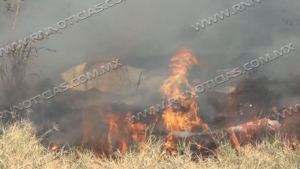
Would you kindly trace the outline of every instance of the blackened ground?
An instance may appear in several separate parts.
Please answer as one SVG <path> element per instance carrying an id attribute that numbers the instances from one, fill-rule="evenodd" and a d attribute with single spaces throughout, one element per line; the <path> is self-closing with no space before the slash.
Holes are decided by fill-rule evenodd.
<path id="1" fill-rule="evenodd" d="M 265 77 L 260 77 L 258 78 L 247 78 L 242 81 L 236 87 L 235 91 L 228 94 L 221 92 L 211 92 L 208 94 L 206 94 L 206 100 L 209 105 L 212 109 L 211 113 L 201 113 L 201 109 L 199 113 L 203 120 L 204 121 L 209 124 L 209 126 L 213 128 L 216 126 L 217 128 L 221 127 L 236 125 L 259 118 L 270 118 L 274 112 L 272 108 L 277 107 L 278 111 L 279 111 L 286 107 L 287 104 L 291 104 L 295 97 L 300 96 L 300 83 L 295 79 L 299 78 L 293 78 L 282 80 L 277 80 L 269 79 Z"/>

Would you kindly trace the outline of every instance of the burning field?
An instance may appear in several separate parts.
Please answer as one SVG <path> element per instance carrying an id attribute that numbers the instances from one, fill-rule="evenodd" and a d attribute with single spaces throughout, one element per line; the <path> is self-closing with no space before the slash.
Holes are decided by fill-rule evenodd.
<path id="1" fill-rule="evenodd" d="M 25 148 L 17 149 L 15 153 L 25 154 L 25 157 L 19 156 L 8 161 L 22 167 L 35 165 L 47 168 L 168 168 L 271 168 L 288 168 L 297 166 L 299 157 L 298 141 L 300 133 L 298 129 L 300 118 L 297 107 L 285 116 L 276 120 L 274 115 L 288 108 L 288 103 L 296 103 L 300 93 L 296 93 L 300 85 L 294 78 L 287 82 L 271 80 L 265 77 L 254 78 L 248 77 L 237 82 L 234 90 L 226 91 L 211 90 L 199 95 L 191 85 L 190 81 L 198 82 L 202 80 L 189 78 L 189 71 L 196 67 L 208 67 L 209 65 L 198 60 L 189 49 L 182 48 L 171 58 L 170 75 L 163 82 L 153 100 L 173 98 L 169 105 L 160 106 L 162 109 L 151 109 L 133 122 L 127 119 L 142 111 L 144 107 L 126 103 L 115 102 L 116 94 L 111 92 L 118 89 L 108 88 L 110 84 L 120 85 L 120 91 L 124 98 L 132 97 L 126 89 L 130 81 L 120 79 L 116 80 L 114 76 L 139 70 L 124 66 L 117 71 L 108 73 L 102 77 L 112 82 L 99 84 L 108 86 L 95 88 L 98 82 L 93 82 L 91 87 L 71 90 L 47 103 L 36 108 L 28 117 L 37 127 L 32 126 L 28 121 L 19 122 L 17 118 L 24 117 L 21 113 L 19 117 L 11 117 L 9 126 L 3 129 L 1 142 L 3 159 L 8 160 L 12 154 L 4 156 L 8 150 L 16 147 L 5 147 L 10 141 Z M 48 164 L 38 159 L 46 152 L 58 155 Z M 137 88 L 146 88 L 141 81 L 141 73 L 138 79 Z M 2 161 L 2 168 L 10 168 L 7 163 Z M 25 149 L 29 145 L 37 147 L 29 150 Z M 102 61 L 91 66 L 100 65 L 107 63 Z M 41 109 L 43 113 L 37 115 L 35 111 Z M 85 71 L 89 67 L 84 67 L 80 70 Z M 208 113 L 206 107 L 213 109 Z M 49 107 L 45 112 L 44 106 Z M 30 162 L 31 158 L 36 163 Z M 41 124 L 40 118 L 44 119 Z M 66 154 L 60 152 L 65 150 Z"/>
<path id="2" fill-rule="evenodd" d="M 167 156 L 183 155 L 187 152 L 178 149 L 179 145 L 186 145 L 192 153 L 192 160 L 204 159 L 213 156 L 217 156 L 218 149 L 218 144 L 215 139 L 221 137 L 218 141 L 226 139 L 231 141 L 233 148 L 239 150 L 241 145 L 254 144 L 268 135 L 273 136 L 278 131 L 282 130 L 282 135 L 286 138 L 291 149 L 294 149 L 298 147 L 297 127 L 296 123 L 300 119 L 296 109 L 293 115 L 277 121 L 271 116 L 286 108 L 280 105 L 282 96 L 275 92 L 281 88 L 283 83 L 273 82 L 268 79 L 247 79 L 240 82 L 234 91 L 227 93 L 221 93 L 207 94 L 209 102 L 216 110 L 216 114 L 209 115 L 202 110 L 200 106 L 202 100 L 198 96 L 190 84 L 188 78 L 188 70 L 195 66 L 206 66 L 207 64 L 201 62 L 196 59 L 189 50 L 184 48 L 179 50 L 171 60 L 171 74 L 169 78 L 165 80 L 159 91 L 161 92 L 162 98 L 175 98 L 175 100 L 162 111 L 160 110 L 150 109 L 148 116 L 144 116 L 139 121 L 132 123 L 124 119 L 136 114 L 137 109 L 125 104 L 113 105 L 108 102 L 101 105 L 87 107 L 82 109 L 81 135 L 80 148 L 89 148 L 98 156 L 102 158 L 107 158 L 117 151 L 123 153 L 127 153 L 130 146 L 137 144 L 143 147 L 149 139 L 155 142 L 156 138 L 163 138 L 164 142 L 163 148 Z M 58 139 L 57 147 L 63 146 Z M 191 90 L 189 94 L 183 93 L 187 90 Z M 264 86 L 267 83 L 273 83 L 272 85 Z M 217 121 L 223 121 L 219 124 Z"/>
<path id="3" fill-rule="evenodd" d="M 88 169 L 92 168 L 135 169 L 227 168 L 232 169 L 255 168 L 300 168 L 300 72 L 298 52 L 299 48 L 300 2 L 296 0 L 285 1 L 277 0 L 268 1 L 263 0 L 191 1 L 184 3 L 180 0 L 149 1 L 119 0 L 62 1 L 58 0 L 45 1 L 3 0 L 0 4 L 1 45 L 0 54 L 0 169 L 25 169 L 34 168 L 57 169 Z"/>

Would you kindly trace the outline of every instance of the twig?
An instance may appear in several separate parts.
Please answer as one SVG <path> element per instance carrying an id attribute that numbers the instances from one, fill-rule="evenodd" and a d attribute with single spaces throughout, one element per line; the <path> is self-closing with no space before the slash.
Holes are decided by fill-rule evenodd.
<path id="1" fill-rule="evenodd" d="M 129 77 L 129 73 L 127 67 L 127 65 L 125 65 L 126 70 L 127 74 L 127 76 L 129 83 L 130 89 L 131 87 L 131 82 Z"/>
<path id="2" fill-rule="evenodd" d="M 137 85 L 136 91 L 138 91 L 138 88 L 140 84 L 140 80 L 142 75 L 142 70 L 141 73 L 140 73 Z"/>
<path id="3" fill-rule="evenodd" d="M 14 22 L 13 29 L 15 29 L 15 27 L 17 20 L 20 7 L 20 1 L 22 0 L 18 0 L 18 4 L 17 8 Z"/>

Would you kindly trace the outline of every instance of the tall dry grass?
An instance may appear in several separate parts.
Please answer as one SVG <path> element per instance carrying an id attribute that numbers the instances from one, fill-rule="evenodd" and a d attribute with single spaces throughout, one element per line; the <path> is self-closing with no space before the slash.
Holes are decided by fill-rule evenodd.
<path id="1" fill-rule="evenodd" d="M 36 129 L 34 125 L 27 121 L 23 121 L 12 124 L 6 127 L 2 128 L 2 134 L 0 140 L 0 169 L 16 169 L 26 164 L 32 164 L 36 161 L 37 165 L 48 161 L 49 162 L 36 168 L 53 169 L 144 169 L 161 169 L 165 168 L 196 169 L 202 168 L 203 169 L 241 169 L 245 168 L 250 169 L 256 169 L 266 168 L 275 169 L 279 168 L 288 169 L 296 169 L 296 165 L 300 165 L 300 150 L 292 151 L 280 138 L 271 138 L 264 141 L 253 149 L 249 146 L 243 148 L 238 152 L 231 148 L 230 144 L 225 142 L 220 144 L 220 151 L 217 156 L 219 158 L 210 158 L 196 162 L 191 162 L 189 157 L 184 156 L 170 157 L 166 158 L 165 153 L 162 148 L 162 140 L 155 143 L 149 142 L 142 146 L 135 145 L 127 154 L 116 153 L 117 159 L 113 160 L 108 159 L 104 160 L 95 157 L 92 152 L 87 150 L 82 152 L 75 148 L 70 148 L 64 153 L 58 154 L 56 159 L 50 159 L 51 152 L 41 144 L 41 138 L 36 138 Z M 33 168 L 32 165 L 28 165 L 23 168 Z M 46 160 L 44 162 L 40 159 Z"/>

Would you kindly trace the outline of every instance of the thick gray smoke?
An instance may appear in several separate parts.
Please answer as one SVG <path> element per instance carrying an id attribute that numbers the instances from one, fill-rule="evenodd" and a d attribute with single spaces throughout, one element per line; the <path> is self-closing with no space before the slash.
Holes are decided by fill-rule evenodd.
<path id="1" fill-rule="evenodd" d="M 122 3 L 73 25 L 70 25 L 59 34 L 50 36 L 48 40 L 36 44 L 37 46 L 50 48 L 56 50 L 56 53 L 45 51 L 39 54 L 40 58 L 36 61 L 41 68 L 44 76 L 48 76 L 54 79 L 59 79 L 59 73 L 71 67 L 84 62 L 93 54 L 97 53 L 101 57 L 115 56 L 126 59 L 126 63 L 135 67 L 152 69 L 161 69 L 168 71 L 169 60 L 179 47 L 184 46 L 193 50 L 197 57 L 211 65 L 210 71 L 203 69 L 197 75 L 203 80 L 219 68 L 226 68 L 232 60 L 245 53 L 256 58 L 292 42 L 297 49 L 298 44 L 300 20 L 298 19 L 300 14 L 297 10 L 300 6 L 299 2 L 295 0 L 285 2 L 278 0 L 268 0 L 258 3 L 254 6 L 207 27 L 197 32 L 189 26 L 242 2 L 238 0 L 229 0 L 225 2 L 220 0 L 210 1 L 203 0 L 183 2 L 179 0 L 151 1 L 128 0 Z M 1 16 L 0 20 L 1 30 L 1 43 L 5 43 L 22 38 L 29 32 L 36 32 L 54 24 L 63 19 L 94 6 L 100 2 L 105 3 L 105 1 L 61 1 L 55 0 L 50 2 L 34 0 L 21 1 L 19 16 L 14 30 L 12 30 L 17 0 L 10 0 L 13 12 L 6 12 L 6 2 L 1 2 Z M 292 55 L 263 67 L 269 71 L 263 72 L 284 76 L 291 71 L 296 71 L 296 54 Z M 290 68 L 282 70 L 286 66 Z"/>
<path id="2" fill-rule="evenodd" d="M 209 67 L 198 67 L 191 71 L 191 79 L 198 79 L 203 82 L 215 77 L 218 70 L 230 69 L 237 65 L 243 64 L 251 60 L 272 52 L 287 44 L 292 43 L 296 51 L 259 68 L 259 73 L 274 78 L 284 78 L 300 70 L 298 64 L 300 60 L 297 55 L 300 45 L 299 29 L 300 25 L 300 2 L 296 0 L 283 1 L 279 0 L 266 0 L 254 6 L 222 20 L 197 32 L 191 26 L 207 18 L 223 11 L 243 1 L 237 0 L 191 0 L 187 1 L 179 0 L 153 0 L 149 1 L 133 0 L 127 0 L 78 23 L 70 25 L 59 34 L 52 35 L 47 39 L 35 44 L 37 48 L 43 47 L 53 49 L 57 52 L 41 50 L 34 62 L 38 64 L 41 71 L 41 78 L 51 78 L 57 86 L 64 81 L 60 77 L 60 73 L 65 71 L 72 67 L 87 61 L 91 61 L 96 54 L 98 59 L 111 57 L 120 58 L 120 62 L 135 67 L 143 69 L 154 76 L 169 76 L 170 72 L 169 64 L 171 58 L 180 47 L 190 48 L 198 59 L 210 65 Z M 51 0 L 47 1 L 33 0 L 27 0 L 21 1 L 19 14 L 14 31 L 12 28 L 18 0 L 8 0 L 11 4 L 11 11 L 6 10 L 7 2 L 0 1 L 0 42 L 2 47 L 10 41 L 14 41 L 28 36 L 29 32 L 33 33 L 52 25 L 59 21 L 92 7 L 101 2 L 105 4 L 104 0 L 92 0 L 88 1 L 74 0 Z M 157 92 L 162 80 L 153 86 L 153 91 Z M 144 99 L 143 103 L 148 101 L 146 96 L 142 95 L 139 100 Z"/>

